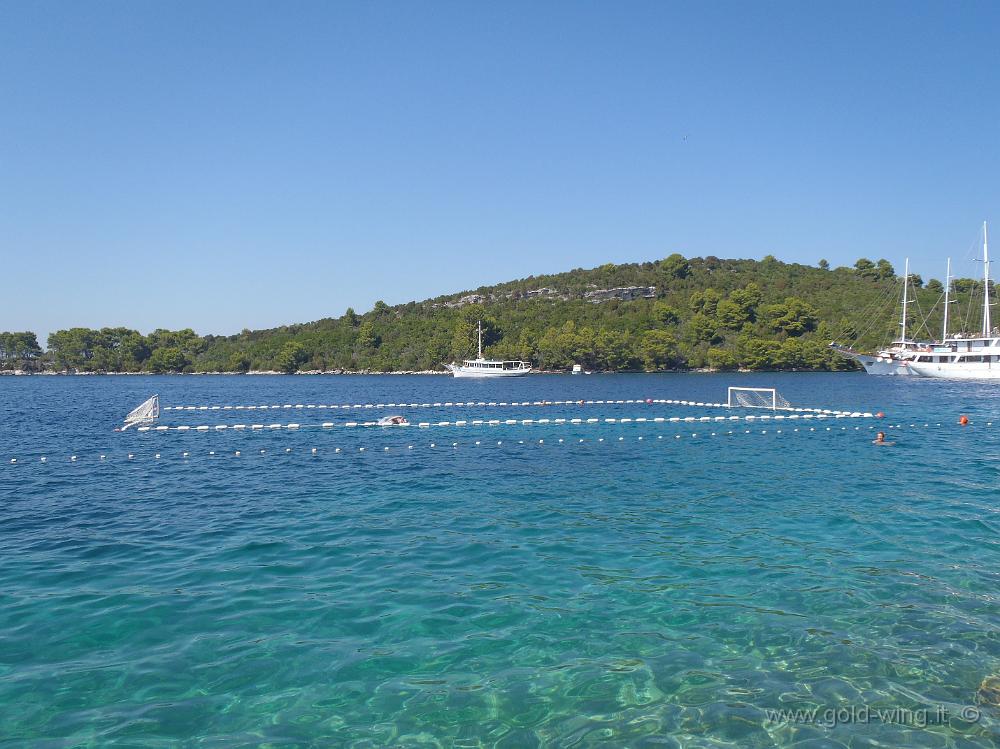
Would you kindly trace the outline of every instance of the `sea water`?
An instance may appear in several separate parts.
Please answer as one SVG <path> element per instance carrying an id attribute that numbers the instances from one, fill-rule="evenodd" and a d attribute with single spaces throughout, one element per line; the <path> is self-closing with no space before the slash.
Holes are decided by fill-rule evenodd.
<path id="1" fill-rule="evenodd" d="M 860 373 L 859 374 L 536 376 L 510 381 L 455 380 L 442 377 L 40 377 L 0 380 L 0 746 L 705 747 L 988 747 L 1000 742 L 1000 714 L 982 685 L 1000 672 L 1000 491 L 1000 404 L 995 385 L 869 377 Z M 724 402 L 728 385 L 774 387 L 794 405 L 884 413 L 886 418 L 668 422 L 653 418 L 765 414 L 644 402 L 648 398 Z M 214 427 L 208 432 L 113 432 L 126 412 L 156 391 L 166 405 L 289 405 L 290 409 L 164 411 L 160 424 Z M 634 403 L 309 410 L 308 405 L 576 400 Z M 343 427 L 390 413 L 404 413 L 415 425 L 399 428 Z M 300 423 L 299 429 L 214 430 L 236 424 Z M 891 448 L 871 445 L 876 429 L 887 430 Z M 415 426 L 460 420 L 465 426 Z"/>

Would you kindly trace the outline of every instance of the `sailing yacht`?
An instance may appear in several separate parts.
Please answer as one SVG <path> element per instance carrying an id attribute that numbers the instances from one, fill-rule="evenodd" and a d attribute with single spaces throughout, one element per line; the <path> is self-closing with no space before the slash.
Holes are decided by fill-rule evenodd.
<path id="1" fill-rule="evenodd" d="M 466 360 L 461 364 L 453 363 L 445 365 L 455 377 L 474 378 L 490 378 L 524 376 L 532 371 L 530 363 L 518 360 L 489 360 L 483 358 L 482 349 L 482 329 L 481 321 L 477 324 L 478 342 L 478 351 L 476 359 Z"/>
<path id="2" fill-rule="evenodd" d="M 901 334 L 899 339 L 891 342 L 889 346 L 878 351 L 874 354 L 865 354 L 833 342 L 829 345 L 834 351 L 845 357 L 854 359 L 860 363 L 868 374 L 888 376 L 907 376 L 915 374 L 908 365 L 917 351 L 922 349 L 927 345 L 907 339 L 907 310 L 910 303 L 908 297 L 909 275 L 907 257 L 903 277 L 902 308 L 900 324 Z"/>
<path id="3" fill-rule="evenodd" d="M 990 306 L 990 267 L 987 224 L 983 223 L 983 289 L 984 295 L 983 304 L 982 327 L 978 337 L 959 334 L 949 337 L 947 329 L 947 301 L 945 307 L 945 321 L 942 339 L 914 354 L 906 364 L 915 376 L 948 379 L 977 379 L 1000 380 L 1000 330 L 992 326 Z"/>

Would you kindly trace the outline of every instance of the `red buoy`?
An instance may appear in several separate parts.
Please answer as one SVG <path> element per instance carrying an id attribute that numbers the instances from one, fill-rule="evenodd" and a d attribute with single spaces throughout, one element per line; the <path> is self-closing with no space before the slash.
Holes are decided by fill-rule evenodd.
<path id="1" fill-rule="evenodd" d="M 963 426 L 965 426 L 969 424 L 969 420 L 967 416 L 965 415 L 961 415 L 959 419 L 959 424 Z"/>
<path id="2" fill-rule="evenodd" d="M 879 418 L 884 418 L 884 413 L 880 411 L 876 413 L 876 417 Z"/>

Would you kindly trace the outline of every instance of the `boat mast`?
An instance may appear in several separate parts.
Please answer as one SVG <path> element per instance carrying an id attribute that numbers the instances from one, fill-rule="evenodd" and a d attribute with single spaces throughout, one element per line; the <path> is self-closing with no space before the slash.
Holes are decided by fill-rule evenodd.
<path id="1" fill-rule="evenodd" d="M 478 339 L 478 359 L 482 360 L 483 357 L 482 352 L 482 335 L 481 320 L 477 323 Z"/>
<path id="2" fill-rule="evenodd" d="M 984 301 L 983 324 L 982 335 L 986 337 L 990 336 L 991 330 L 989 284 L 989 268 L 990 262 L 988 252 L 988 246 L 987 223 L 984 221 L 983 225 L 984 233 L 983 255 L 984 267 Z"/>
<path id="3" fill-rule="evenodd" d="M 942 336 L 942 342 L 947 341 L 948 331 L 949 305 L 950 287 L 950 258 L 948 258 L 947 265 L 945 285 L 944 314 Z"/>
<path id="4" fill-rule="evenodd" d="M 901 330 L 901 340 L 905 345 L 906 339 L 906 317 L 908 301 L 908 279 L 909 275 L 908 270 L 908 258 L 906 258 L 904 268 L 904 279 L 902 305 Z"/>

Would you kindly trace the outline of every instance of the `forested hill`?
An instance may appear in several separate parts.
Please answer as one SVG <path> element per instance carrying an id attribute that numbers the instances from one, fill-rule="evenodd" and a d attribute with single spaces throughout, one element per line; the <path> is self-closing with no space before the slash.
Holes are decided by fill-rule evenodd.
<path id="1" fill-rule="evenodd" d="M 53 332 L 43 355 L 31 334 L 0 334 L 0 367 L 90 371 L 219 371 L 278 370 L 288 372 L 317 370 L 382 371 L 441 369 L 442 363 L 466 357 L 475 352 L 475 324 L 483 320 L 488 357 L 525 359 L 544 369 L 566 369 L 576 362 L 592 370 L 662 370 L 709 367 L 719 369 L 844 369 L 854 365 L 831 353 L 826 344 L 835 339 L 870 348 L 887 342 L 895 330 L 900 281 L 887 261 L 859 260 L 853 268 L 829 269 L 824 260 L 817 267 L 783 263 L 769 256 L 762 261 L 683 257 L 676 254 L 659 261 L 598 267 L 528 278 L 424 301 L 392 306 L 379 302 L 365 315 L 350 310 L 342 317 L 229 336 L 199 336 L 193 331 L 157 330 L 147 335 L 126 328 L 72 329 Z M 912 310 L 914 335 L 931 336 L 918 328 L 924 318 L 936 335 L 940 311 L 941 283 L 913 278 L 918 301 Z M 976 283 L 958 278 L 954 283 L 960 311 L 969 307 Z"/>

